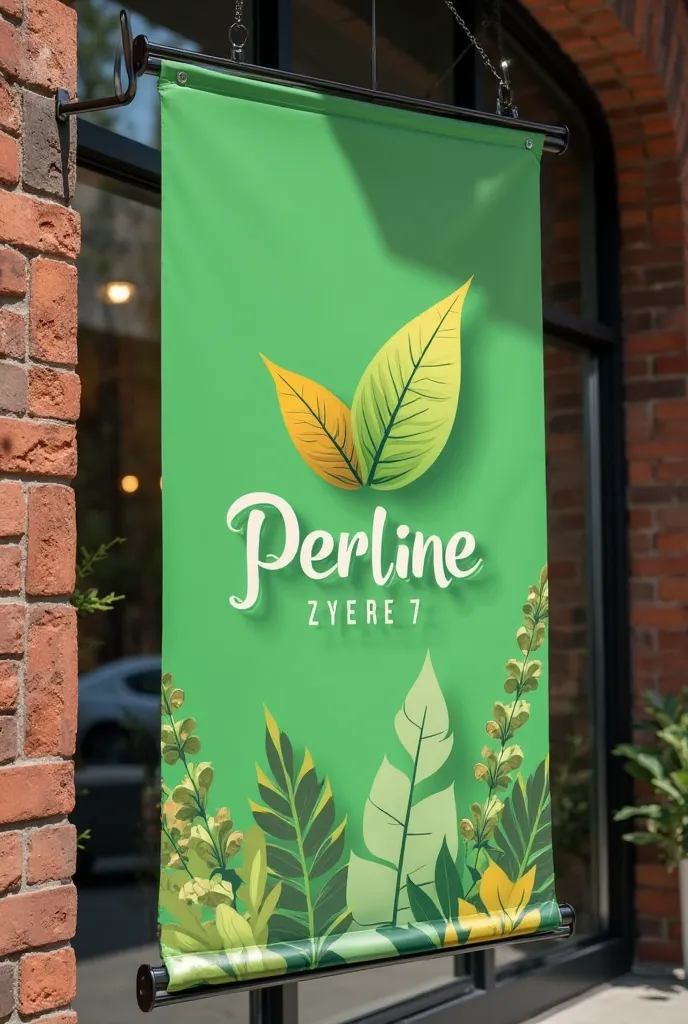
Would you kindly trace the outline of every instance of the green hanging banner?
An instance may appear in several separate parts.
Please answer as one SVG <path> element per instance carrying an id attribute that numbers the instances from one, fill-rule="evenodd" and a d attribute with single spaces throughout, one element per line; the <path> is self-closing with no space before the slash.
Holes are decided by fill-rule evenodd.
<path id="1" fill-rule="evenodd" d="M 562 920 L 555 900 L 548 765 L 547 573 L 539 191 L 542 138 L 168 63 L 161 71 L 163 192 L 163 391 L 164 617 L 162 719 L 161 947 L 172 991 L 203 984 L 257 981 L 268 976 L 320 971 L 556 931 Z"/>

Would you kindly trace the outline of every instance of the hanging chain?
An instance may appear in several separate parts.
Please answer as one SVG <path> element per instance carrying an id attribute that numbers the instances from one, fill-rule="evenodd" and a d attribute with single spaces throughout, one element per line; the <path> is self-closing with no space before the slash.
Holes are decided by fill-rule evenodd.
<path id="1" fill-rule="evenodd" d="M 503 56 L 503 37 L 500 0 L 495 0 L 495 16 L 501 64 L 501 75 L 496 69 L 485 50 L 480 43 L 456 8 L 452 0 L 445 0 L 445 4 L 468 39 L 479 55 L 485 66 L 497 80 L 498 88 L 497 113 L 506 116 L 518 118 L 518 110 L 514 103 L 508 68 L 508 62 Z"/>
<path id="2" fill-rule="evenodd" d="M 228 35 L 231 48 L 231 59 L 237 62 L 242 62 L 244 48 L 248 40 L 249 33 L 247 27 L 243 21 L 244 0 L 235 0 L 235 6 L 234 21 L 230 27 Z"/>

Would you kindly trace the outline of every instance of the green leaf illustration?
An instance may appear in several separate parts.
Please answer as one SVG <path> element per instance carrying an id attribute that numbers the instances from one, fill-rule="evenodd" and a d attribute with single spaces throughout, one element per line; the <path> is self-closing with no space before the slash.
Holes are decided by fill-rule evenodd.
<path id="1" fill-rule="evenodd" d="M 431 922 L 435 924 L 441 920 L 442 915 L 432 899 L 420 886 L 416 885 L 410 877 L 407 877 L 407 891 L 411 912 L 415 920 L 419 922 Z M 438 938 L 442 939 L 443 935 L 444 929 L 438 932 Z"/>
<path id="2" fill-rule="evenodd" d="M 239 887 L 237 895 L 246 908 L 255 940 L 258 945 L 266 945 L 268 941 L 268 933 L 269 923 L 282 894 L 282 885 L 278 882 L 268 893 L 267 888 L 268 876 L 267 849 L 264 835 L 260 828 L 254 826 L 248 830 L 244 837 L 243 849 L 244 853 L 243 866 L 236 872 L 243 884 Z"/>
<path id="3" fill-rule="evenodd" d="M 440 850 L 435 867 L 435 887 L 437 896 L 444 918 L 448 920 L 457 917 L 458 900 L 464 896 L 463 888 L 460 876 L 456 866 L 455 859 L 450 853 L 445 839 Z"/>
<path id="4" fill-rule="evenodd" d="M 551 806 L 549 780 L 549 756 L 537 768 L 525 783 L 520 774 L 509 797 L 505 803 L 499 824 L 494 833 L 494 840 L 500 851 L 494 858 L 511 879 L 522 878 L 532 867 L 537 866 L 536 885 L 532 898 L 539 902 L 554 899 L 554 870 L 552 854 Z"/>
<path id="5" fill-rule="evenodd" d="M 460 328 L 462 310 L 471 281 L 422 313 L 399 330 L 382 347 L 365 370 L 355 393 L 351 412 L 353 435 L 363 480 L 372 487 L 383 490 L 394 490 L 405 486 L 420 477 L 440 455 L 450 435 L 457 412 L 461 379 Z"/>
<path id="6" fill-rule="evenodd" d="M 334 937 L 349 928 L 351 918 L 346 901 L 347 865 L 339 866 L 345 850 L 346 818 L 337 824 L 334 800 L 329 781 L 318 778 L 310 753 L 306 749 L 299 772 L 295 772 L 293 748 L 288 737 L 280 728 L 266 708 L 266 753 L 272 780 L 257 766 L 258 789 L 266 804 L 249 803 L 256 822 L 272 841 L 266 847 L 267 873 L 280 888 L 275 911 L 269 919 L 270 943 L 286 943 L 285 954 L 290 965 L 312 967 L 321 965 Z"/>
<path id="7" fill-rule="evenodd" d="M 266 948 L 261 944 L 252 924 L 228 904 L 220 904 L 216 910 L 216 926 L 222 940 L 234 976 L 239 980 L 245 980 L 254 975 L 264 976 L 282 974 L 287 970 L 287 961 L 272 949 Z"/>
<path id="8" fill-rule="evenodd" d="M 450 754 L 453 742 L 447 708 L 428 653 L 420 673 L 395 719 L 396 733 L 410 760 L 407 772 L 397 769 L 385 756 L 375 778 L 363 814 L 363 838 L 368 851 L 375 860 L 351 854 L 348 877 L 347 901 L 357 924 L 361 926 L 399 925 L 414 919 L 406 887 L 408 878 L 431 899 L 435 899 L 435 866 L 443 846 L 456 859 L 458 838 L 453 784 L 420 800 L 416 798 L 418 786 L 441 768 Z"/>

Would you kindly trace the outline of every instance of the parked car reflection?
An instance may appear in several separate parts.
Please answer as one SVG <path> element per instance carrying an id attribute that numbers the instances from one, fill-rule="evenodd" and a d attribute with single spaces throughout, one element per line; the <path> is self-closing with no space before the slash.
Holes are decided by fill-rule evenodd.
<path id="1" fill-rule="evenodd" d="M 159 754 L 161 658 L 157 655 L 141 655 L 113 661 L 83 675 L 79 681 L 79 707 L 77 745 L 76 804 L 72 818 L 81 837 L 78 863 L 81 876 L 90 875 L 137 874 L 155 869 L 159 839 L 158 793 L 159 787 Z"/>
<path id="2" fill-rule="evenodd" d="M 158 759 L 160 723 L 160 692 L 161 660 L 159 655 L 142 655 L 114 660 L 87 673 L 79 679 L 79 699 L 77 753 L 78 760 L 85 765 L 140 764 L 154 764 Z"/>

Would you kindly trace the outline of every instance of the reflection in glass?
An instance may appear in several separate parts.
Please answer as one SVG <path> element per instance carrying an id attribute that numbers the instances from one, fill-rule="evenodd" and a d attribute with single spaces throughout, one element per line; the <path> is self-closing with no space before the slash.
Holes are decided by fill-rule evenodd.
<path id="1" fill-rule="evenodd" d="M 584 400 L 587 372 L 587 355 L 563 346 L 546 345 L 546 379 L 548 522 L 551 615 L 550 630 L 550 734 L 553 825 L 559 900 L 573 904 L 577 913 L 577 936 L 592 935 L 599 927 L 596 899 L 596 880 L 592 840 L 594 807 L 593 790 L 594 768 L 592 666 L 592 622 L 589 600 L 586 505 L 588 500 L 584 422 Z"/>
<path id="2" fill-rule="evenodd" d="M 432 960 L 371 968 L 356 973 L 309 981 L 299 985 L 299 1024 L 341 1024 L 349 1019 L 410 998 L 422 992 L 450 984 L 454 979 L 454 958 L 450 956 Z"/>
<path id="3" fill-rule="evenodd" d="M 443 4 L 422 5 L 405 0 L 377 0 L 376 8 L 377 48 L 377 88 L 382 91 L 444 102 L 450 102 L 453 35 L 452 17 Z M 293 0 L 291 5 L 292 69 L 296 73 L 369 88 L 373 87 L 371 0 Z"/>
<path id="4" fill-rule="evenodd" d="M 160 610 L 161 594 L 160 501 L 159 211 L 136 196 L 115 191 L 109 182 L 81 173 L 74 204 L 82 215 L 83 243 L 79 266 L 79 370 L 82 383 L 82 413 L 78 428 L 79 469 L 76 481 L 79 544 L 92 551 L 116 537 L 125 538 L 96 567 L 88 584 L 125 596 L 109 613 L 95 613 L 80 623 L 79 721 L 74 822 L 80 835 L 78 928 L 75 943 L 78 959 L 78 1011 L 83 1024 L 135 1024 L 141 1017 L 133 996 L 135 972 L 141 962 L 159 963 L 156 934 L 159 827 L 156 768 L 159 748 Z M 197 1005 L 193 1017 L 202 1022 L 248 1024 L 248 995 L 230 994 Z M 189 1018 L 184 1005 L 164 1011 L 171 1024 L 181 1024 Z M 112 302 L 112 283 L 131 285 L 114 290 L 120 302 Z"/>
<path id="5" fill-rule="evenodd" d="M 596 288 L 595 247 L 592 235 L 593 221 L 591 206 L 593 200 L 592 163 L 589 133 L 581 114 L 514 40 L 506 36 L 503 52 L 509 59 L 514 98 L 523 119 L 550 124 L 567 124 L 571 132 L 569 148 L 563 156 L 544 155 L 541 165 L 541 207 L 543 295 L 545 303 L 591 317 L 596 317 Z M 483 108 L 493 112 L 496 108 L 496 82 L 490 71 L 482 65 Z M 498 66 L 501 56 L 496 42 L 494 26 L 487 24 L 480 33 L 480 41 L 492 61 Z"/>
<path id="6" fill-rule="evenodd" d="M 144 34 L 154 43 L 216 55 L 229 56 L 228 30 L 233 19 L 235 4 L 190 4 L 182 0 L 134 0 L 126 5 L 131 20 L 133 35 Z M 73 0 L 78 16 L 78 94 L 80 99 L 94 98 L 112 94 L 113 55 L 120 38 L 119 13 L 122 6 L 121 0 Z M 96 112 L 86 115 L 88 119 L 144 144 L 159 147 L 159 108 L 156 76 L 144 75 L 139 79 L 136 100 L 125 108 Z M 251 62 L 253 50 L 252 27 L 252 0 L 246 0 L 244 7 L 244 21 L 249 30 L 249 39 L 244 52 L 244 59 Z"/>
<path id="7" fill-rule="evenodd" d="M 594 934 L 600 929 L 596 898 L 596 868 L 592 842 L 594 806 L 593 700 L 591 670 L 591 622 L 588 597 L 586 517 L 587 488 L 584 413 L 586 354 L 550 341 L 545 344 L 545 379 L 550 609 L 549 632 L 550 775 L 557 900 L 573 904 L 577 914 L 576 936 L 580 939 Z M 560 947 L 557 943 L 544 941 L 529 945 L 497 948 L 496 958 L 499 969 L 513 968 Z"/>

